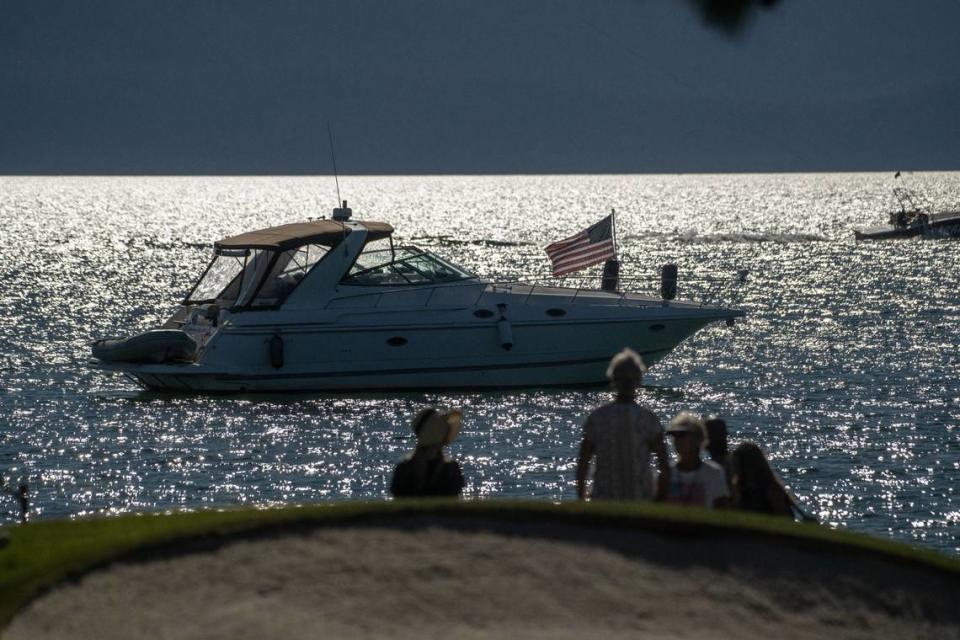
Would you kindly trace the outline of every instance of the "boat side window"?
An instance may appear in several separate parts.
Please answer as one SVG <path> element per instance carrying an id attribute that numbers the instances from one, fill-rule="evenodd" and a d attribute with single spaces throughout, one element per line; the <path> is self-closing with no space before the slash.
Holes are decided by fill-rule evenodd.
<path id="1" fill-rule="evenodd" d="M 449 282 L 464 279 L 465 274 L 442 262 L 430 254 L 425 253 L 403 260 L 400 264 L 407 265 L 418 272 L 431 281 L 436 282 Z"/>
<path id="2" fill-rule="evenodd" d="M 240 292 L 235 301 L 236 306 L 244 306 L 249 304 L 254 292 L 263 280 L 266 273 L 273 263 L 276 252 L 271 250 L 251 249 L 243 271 L 240 277 Z"/>
<path id="3" fill-rule="evenodd" d="M 207 303 L 216 301 L 229 307 L 237 298 L 241 285 L 241 276 L 249 252 L 245 250 L 225 251 L 218 254 L 210 264 L 199 281 L 185 300 L 185 304 Z"/>
<path id="4" fill-rule="evenodd" d="M 384 240 L 380 240 L 367 243 L 351 268 L 348 275 L 352 275 L 357 273 L 382 267 L 394 261 L 395 259 L 396 250 Z"/>
<path id="5" fill-rule="evenodd" d="M 307 274 L 329 251 L 329 247 L 315 244 L 310 244 L 280 253 L 252 301 L 250 307 L 273 307 L 282 303 Z"/>
<path id="6" fill-rule="evenodd" d="M 456 281 L 473 277 L 466 273 L 430 254 L 415 247 L 403 247 L 395 249 L 380 249 L 365 251 L 360 255 L 348 274 L 341 282 L 346 285 L 375 286 L 397 286 L 430 284 Z"/>

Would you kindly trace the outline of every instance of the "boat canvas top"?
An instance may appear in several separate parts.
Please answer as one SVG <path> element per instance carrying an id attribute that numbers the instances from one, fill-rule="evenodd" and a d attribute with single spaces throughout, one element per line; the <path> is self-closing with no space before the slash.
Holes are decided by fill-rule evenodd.
<path id="1" fill-rule="evenodd" d="M 309 244 L 334 245 L 351 232 L 351 228 L 342 222 L 333 220 L 316 220 L 304 222 L 292 223 L 244 233 L 217 241 L 215 245 L 216 251 L 241 249 L 286 250 Z M 367 240 L 372 241 L 389 237 L 395 231 L 390 224 L 382 222 L 364 221 L 355 223 L 367 229 Z"/>

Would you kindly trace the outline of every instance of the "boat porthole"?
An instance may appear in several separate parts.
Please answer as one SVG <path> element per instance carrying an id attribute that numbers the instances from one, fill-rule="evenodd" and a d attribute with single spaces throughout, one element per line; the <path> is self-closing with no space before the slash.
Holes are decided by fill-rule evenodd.
<path id="1" fill-rule="evenodd" d="M 479 318 L 491 318 L 494 314 L 492 310 L 486 309 L 478 309 L 472 314 Z"/>
<path id="2" fill-rule="evenodd" d="M 567 311 L 563 309 L 559 308 L 551 308 L 546 310 L 546 315 L 553 317 L 562 317 L 566 315 Z"/>
<path id="3" fill-rule="evenodd" d="M 408 341 L 407 338 L 400 336 L 395 336 L 390 338 L 386 341 L 388 345 L 396 347 L 406 345 Z"/>
<path id="4" fill-rule="evenodd" d="M 657 332 L 661 331 L 666 328 L 664 324 L 652 324 L 654 325 L 650 325 L 649 330 L 652 332 Z"/>

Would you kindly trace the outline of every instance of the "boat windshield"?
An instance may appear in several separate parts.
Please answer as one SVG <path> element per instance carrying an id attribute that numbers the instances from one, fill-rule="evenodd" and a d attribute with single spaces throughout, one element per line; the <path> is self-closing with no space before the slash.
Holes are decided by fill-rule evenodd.
<path id="1" fill-rule="evenodd" d="M 445 283 L 473 278 L 474 276 L 430 253 L 415 247 L 402 247 L 394 249 L 389 248 L 364 250 L 358 257 L 356 262 L 341 282 L 346 285 L 375 286 L 403 286 Z"/>
<path id="2" fill-rule="evenodd" d="M 281 252 L 257 249 L 230 249 L 220 250 L 186 300 L 184 304 L 195 304 L 215 302 L 222 307 L 250 306 L 256 308 L 274 307 L 281 303 L 313 267 L 329 251 L 329 247 L 313 244 Z"/>

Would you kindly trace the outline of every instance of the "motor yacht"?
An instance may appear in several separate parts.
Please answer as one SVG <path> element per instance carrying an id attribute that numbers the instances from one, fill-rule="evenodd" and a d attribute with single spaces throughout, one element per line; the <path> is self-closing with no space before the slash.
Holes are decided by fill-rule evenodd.
<path id="1" fill-rule="evenodd" d="M 610 357 L 629 345 L 650 365 L 657 363 L 682 341 L 713 321 L 732 321 L 743 313 L 735 309 L 619 291 L 515 282 L 499 283 L 474 275 L 430 251 L 394 244 L 393 227 L 383 222 L 353 221 L 345 202 L 330 219 L 292 223 L 218 240 L 208 267 L 163 327 L 129 338 L 99 340 L 93 344 L 94 367 L 122 373 L 149 389 L 194 392 L 291 392 L 349 390 L 491 388 L 602 384 Z"/>

